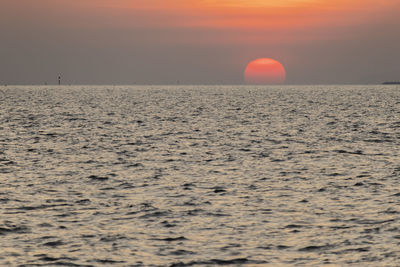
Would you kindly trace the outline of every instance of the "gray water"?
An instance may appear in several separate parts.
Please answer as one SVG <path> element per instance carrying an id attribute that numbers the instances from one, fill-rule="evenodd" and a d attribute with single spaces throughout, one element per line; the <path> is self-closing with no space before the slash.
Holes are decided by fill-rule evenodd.
<path id="1" fill-rule="evenodd" d="M 110 86 L 21 87 L 7 86 L 0 90 L 0 266 L 11 266 L 288 266 L 352 265 L 357 266 L 400 266 L 400 86 L 294 86 L 276 87 L 192 86 L 164 87 L 138 86 L 134 87 Z"/>

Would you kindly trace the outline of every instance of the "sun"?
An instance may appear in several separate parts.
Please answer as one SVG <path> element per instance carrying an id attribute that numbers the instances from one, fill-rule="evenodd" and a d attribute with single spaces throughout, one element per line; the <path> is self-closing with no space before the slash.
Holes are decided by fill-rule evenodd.
<path id="1" fill-rule="evenodd" d="M 244 78 L 247 84 L 283 84 L 286 79 L 286 73 L 285 69 L 281 63 L 273 59 L 269 58 L 260 58 L 250 62 L 247 66 L 244 73 Z"/>

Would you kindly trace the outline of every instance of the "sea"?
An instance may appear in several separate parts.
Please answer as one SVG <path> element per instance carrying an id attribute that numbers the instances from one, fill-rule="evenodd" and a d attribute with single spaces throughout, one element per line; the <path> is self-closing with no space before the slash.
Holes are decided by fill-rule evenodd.
<path id="1" fill-rule="evenodd" d="M 0 86 L 0 266 L 336 266 L 400 266 L 400 85 L 242 86 Z"/>

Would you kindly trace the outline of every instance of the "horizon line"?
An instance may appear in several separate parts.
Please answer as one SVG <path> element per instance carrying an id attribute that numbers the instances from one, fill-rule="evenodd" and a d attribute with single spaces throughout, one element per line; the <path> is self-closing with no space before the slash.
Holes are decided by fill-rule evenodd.
<path id="1" fill-rule="evenodd" d="M 332 85 L 397 85 L 395 84 L 386 84 L 389 82 L 382 82 L 380 83 L 293 83 L 271 84 L 233 84 L 223 83 L 219 84 L 215 83 L 211 84 L 189 83 L 185 83 L 169 84 L 168 83 L 162 84 L 154 83 L 156 84 L 147 83 L 139 84 L 135 83 L 129 84 L 105 84 L 95 83 L 91 84 L 91 83 L 74 84 L 70 83 L 64 84 L 33 84 L 35 83 L 29 84 L 30 83 L 24 84 L 8 84 L 4 83 L 0 85 L 0 86 L 4 87 L 11 86 L 43 86 L 41 87 L 52 86 L 58 87 L 67 86 L 294 86 L 292 85 L 299 86 L 314 86 L 323 85 L 327 86 Z M 396 81 L 392 83 L 397 83 Z"/>

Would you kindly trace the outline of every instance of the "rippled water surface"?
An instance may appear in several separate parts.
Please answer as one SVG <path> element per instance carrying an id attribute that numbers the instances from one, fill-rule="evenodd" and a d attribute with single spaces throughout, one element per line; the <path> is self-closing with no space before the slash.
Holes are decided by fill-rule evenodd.
<path id="1" fill-rule="evenodd" d="M 400 266 L 400 86 L 338 86 L 234 87 L 230 86 L 128 87 L 109 86 L 21 87 L 1 87 L 0 99 L 0 265 L 23 266 L 204 266 L 228 265 L 239 266 L 321 265 Z"/>

